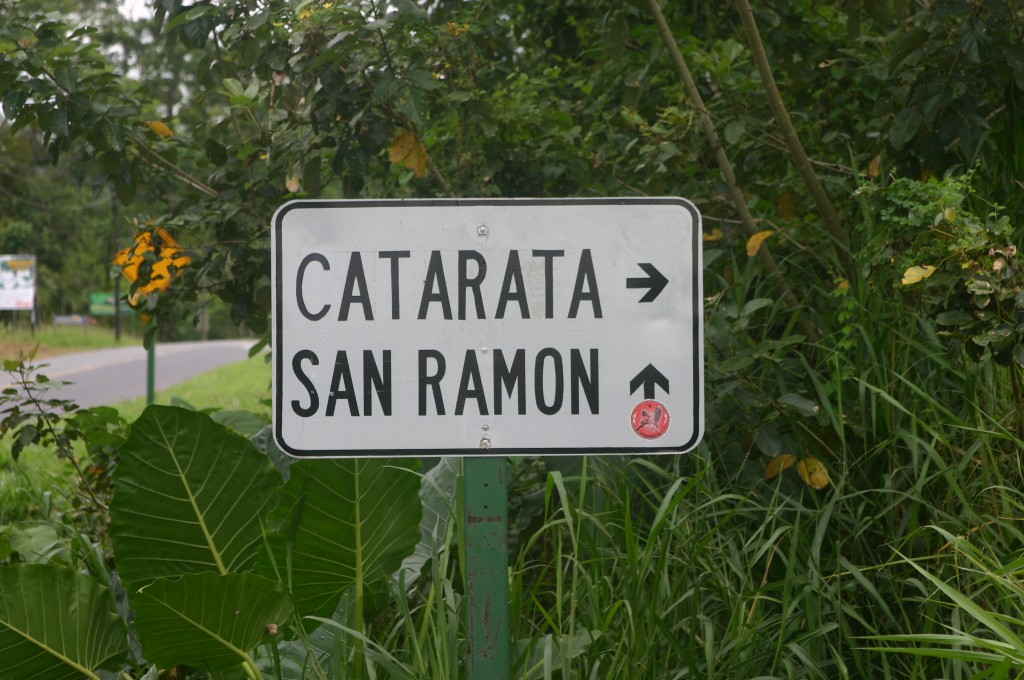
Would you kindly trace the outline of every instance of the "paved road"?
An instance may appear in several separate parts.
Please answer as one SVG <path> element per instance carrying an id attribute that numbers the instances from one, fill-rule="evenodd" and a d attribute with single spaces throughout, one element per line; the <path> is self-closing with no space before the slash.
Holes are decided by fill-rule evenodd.
<path id="1" fill-rule="evenodd" d="M 73 400 L 83 407 L 113 404 L 126 399 L 145 396 L 146 388 L 146 350 L 140 346 L 114 348 L 46 358 L 38 361 L 49 365 L 41 371 L 52 380 L 73 383 L 64 386 L 54 396 Z M 228 363 L 244 360 L 256 340 L 223 340 L 223 341 L 167 343 L 157 345 L 155 388 L 159 391 L 192 377 Z M 0 373 L 0 390 L 10 385 L 9 375 Z"/>

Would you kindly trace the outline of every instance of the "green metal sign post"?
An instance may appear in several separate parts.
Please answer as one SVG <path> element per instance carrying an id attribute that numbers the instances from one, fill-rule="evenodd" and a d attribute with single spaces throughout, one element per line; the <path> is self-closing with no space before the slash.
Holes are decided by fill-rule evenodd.
<path id="1" fill-rule="evenodd" d="M 507 459 L 503 454 L 492 457 L 463 459 L 464 491 L 464 520 L 466 555 L 466 589 L 467 675 L 469 680 L 508 680 L 510 673 L 508 551 L 508 512 Z"/>
<path id="2" fill-rule="evenodd" d="M 147 351 L 147 368 L 146 391 L 146 404 L 153 404 L 155 395 L 155 387 L 156 341 L 154 337 Z"/>
<path id="3" fill-rule="evenodd" d="M 154 403 L 155 395 L 156 350 L 157 338 L 157 333 L 155 329 L 147 349 L 146 392 L 146 401 L 147 405 Z M 154 316 L 150 321 L 151 327 L 154 327 L 159 323 Z"/>

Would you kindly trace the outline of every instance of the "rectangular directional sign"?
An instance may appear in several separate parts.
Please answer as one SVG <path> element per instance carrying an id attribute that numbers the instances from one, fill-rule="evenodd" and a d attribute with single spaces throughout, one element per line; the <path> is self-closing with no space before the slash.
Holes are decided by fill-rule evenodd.
<path id="1" fill-rule="evenodd" d="M 274 434 L 280 449 L 298 457 L 683 452 L 695 447 L 703 433 L 702 287 L 700 215 L 691 203 L 679 198 L 638 199 L 293 201 L 277 209 L 272 226 Z"/>

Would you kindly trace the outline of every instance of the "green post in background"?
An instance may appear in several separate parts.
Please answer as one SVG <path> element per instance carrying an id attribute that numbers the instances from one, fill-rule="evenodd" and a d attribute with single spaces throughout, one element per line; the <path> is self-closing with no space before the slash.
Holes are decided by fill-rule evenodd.
<path id="1" fill-rule="evenodd" d="M 508 511 L 507 460 L 504 455 L 492 457 L 465 458 L 463 462 L 464 520 L 466 555 L 466 588 L 467 680 L 509 680 L 510 670 L 508 551 Z"/>
<path id="2" fill-rule="evenodd" d="M 146 395 L 146 405 L 154 403 L 155 386 L 156 342 L 155 332 L 147 349 Z"/>

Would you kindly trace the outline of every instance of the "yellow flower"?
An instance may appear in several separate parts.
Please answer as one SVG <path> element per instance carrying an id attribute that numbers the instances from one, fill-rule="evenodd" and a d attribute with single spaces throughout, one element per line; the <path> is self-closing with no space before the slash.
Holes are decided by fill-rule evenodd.
<path id="1" fill-rule="evenodd" d="M 144 252 L 154 252 L 157 258 L 153 263 L 150 272 L 149 282 L 137 290 L 137 295 L 144 296 L 150 292 L 167 290 L 174 275 L 171 268 L 180 269 L 192 262 L 188 256 L 180 254 L 181 250 L 176 241 L 160 226 L 137 234 L 134 246 L 124 249 L 116 253 L 113 263 L 122 267 L 123 274 L 133 283 L 138 277 L 140 267 L 145 261 Z M 137 304 L 137 298 L 133 298 L 132 303 Z"/>

